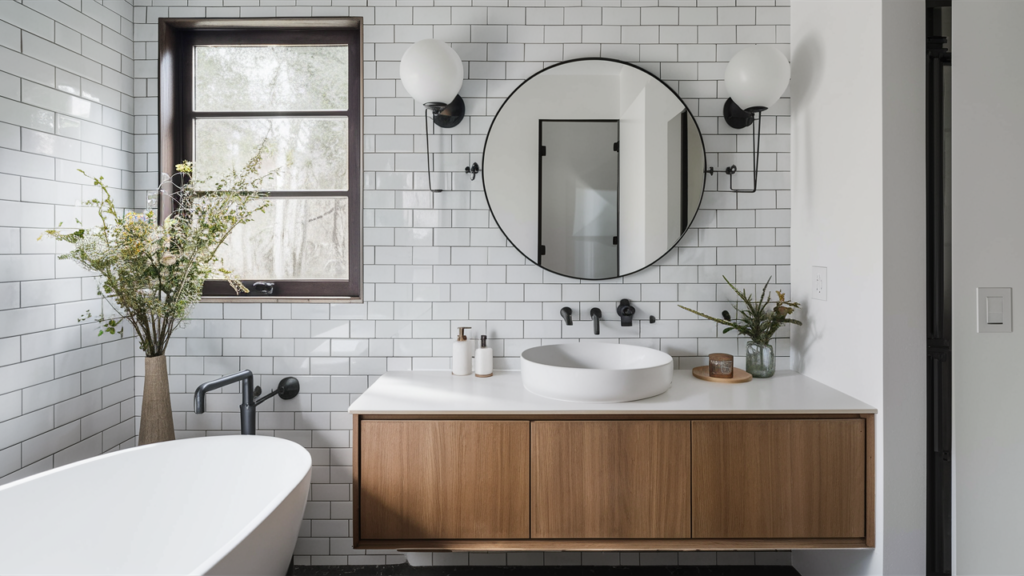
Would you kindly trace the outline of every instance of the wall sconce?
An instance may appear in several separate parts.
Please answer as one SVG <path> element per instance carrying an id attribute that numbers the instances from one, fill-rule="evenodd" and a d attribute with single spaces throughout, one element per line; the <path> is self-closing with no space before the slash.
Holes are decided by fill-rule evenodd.
<path id="1" fill-rule="evenodd" d="M 427 151 L 428 185 L 433 192 L 442 192 L 440 188 L 435 189 L 431 183 L 431 156 L 429 146 L 429 137 L 433 130 L 428 131 L 428 117 L 432 117 L 434 125 L 444 128 L 452 128 L 461 122 L 465 114 L 465 103 L 458 94 L 462 86 L 464 73 L 461 58 L 448 44 L 434 39 L 425 39 L 417 42 L 406 51 L 401 60 L 400 67 L 400 77 L 405 90 L 417 101 L 422 103 L 425 108 L 424 117 Z"/>
<path id="2" fill-rule="evenodd" d="M 761 113 L 777 102 L 787 88 L 790 78 L 790 64 L 780 52 L 771 46 L 760 45 L 747 48 L 739 52 L 730 60 L 725 73 L 725 83 L 727 91 L 731 96 L 726 102 L 723 109 L 724 120 L 733 128 L 742 129 L 757 121 L 756 130 L 752 129 L 754 162 L 753 189 L 735 189 L 732 184 L 733 175 L 738 171 L 734 164 L 723 170 L 729 177 L 730 191 L 745 193 L 757 192 L 758 169 L 761 125 Z M 710 167 L 706 173 L 714 175 L 715 169 Z"/>

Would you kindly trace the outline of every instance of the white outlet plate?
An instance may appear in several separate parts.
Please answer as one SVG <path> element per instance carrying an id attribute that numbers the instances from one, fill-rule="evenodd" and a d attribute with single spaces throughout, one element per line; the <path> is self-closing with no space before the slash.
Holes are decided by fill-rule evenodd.
<path id="1" fill-rule="evenodd" d="M 827 271 L 826 267 L 814 266 L 812 268 L 812 298 L 818 300 L 827 300 Z"/>

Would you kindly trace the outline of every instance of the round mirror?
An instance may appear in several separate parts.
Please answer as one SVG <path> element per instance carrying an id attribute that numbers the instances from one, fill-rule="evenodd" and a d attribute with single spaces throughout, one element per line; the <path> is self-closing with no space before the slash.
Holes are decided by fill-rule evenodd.
<path id="1" fill-rule="evenodd" d="M 493 216 L 507 238 L 529 260 L 556 274 L 586 280 L 610 279 L 634 273 L 658 261 L 678 243 L 697 212 L 704 190 L 705 155 L 702 137 L 691 113 L 679 96 L 657 77 L 635 65 L 607 59 L 590 58 L 564 62 L 544 69 L 521 84 L 502 105 L 489 130 L 483 154 L 484 191 Z"/>

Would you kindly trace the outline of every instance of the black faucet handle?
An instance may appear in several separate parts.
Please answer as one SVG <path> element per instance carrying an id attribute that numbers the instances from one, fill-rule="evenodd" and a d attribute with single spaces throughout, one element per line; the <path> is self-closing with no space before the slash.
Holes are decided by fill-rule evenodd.
<path id="1" fill-rule="evenodd" d="M 254 391 L 254 395 L 257 399 L 254 404 L 258 405 L 275 396 L 277 396 L 284 400 L 288 400 L 294 398 L 299 394 L 300 386 L 298 379 L 291 377 L 286 377 L 279 382 L 278 387 L 263 397 L 259 397 L 261 393 L 261 388 L 257 386 Z"/>
<path id="2" fill-rule="evenodd" d="M 294 398 L 299 394 L 300 388 L 299 380 L 293 377 L 286 377 L 280 381 L 276 391 L 280 398 L 284 400 L 288 400 Z"/>
<path id="3" fill-rule="evenodd" d="M 621 325 L 627 327 L 632 326 L 632 319 L 636 311 L 635 307 L 631 305 L 629 300 L 624 298 L 620 302 L 616 310 L 621 319 Z"/>

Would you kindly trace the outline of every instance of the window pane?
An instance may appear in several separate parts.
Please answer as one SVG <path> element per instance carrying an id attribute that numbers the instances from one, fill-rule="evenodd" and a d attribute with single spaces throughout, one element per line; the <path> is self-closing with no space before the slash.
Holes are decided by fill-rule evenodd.
<path id="1" fill-rule="evenodd" d="M 280 168 L 278 175 L 266 185 L 268 189 L 280 191 L 348 190 L 348 118 L 336 118 L 274 118 L 198 119 L 195 123 L 195 160 L 198 177 L 215 180 L 229 173 L 232 168 L 239 169 L 250 159 L 258 145 L 265 139 L 270 153 L 265 155 L 261 171 L 265 173 Z"/>
<path id="2" fill-rule="evenodd" d="M 254 221 L 237 228 L 217 253 L 223 260 L 225 268 L 233 272 L 236 278 L 246 280 L 288 280 L 321 279 L 348 280 L 349 274 L 348 198 L 343 197 L 301 198 L 272 199 L 266 213 L 256 213 Z"/>
<path id="3" fill-rule="evenodd" d="M 335 46 L 196 46 L 195 51 L 195 78 L 194 107 L 195 111 L 273 111 L 348 110 L 348 45 Z"/>

